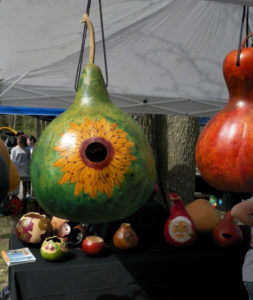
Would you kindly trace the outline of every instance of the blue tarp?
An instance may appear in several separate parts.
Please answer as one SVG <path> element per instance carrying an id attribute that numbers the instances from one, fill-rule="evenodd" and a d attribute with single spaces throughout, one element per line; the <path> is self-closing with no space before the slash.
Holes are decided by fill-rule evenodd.
<path id="1" fill-rule="evenodd" d="M 18 107 L 4 106 L 0 106 L 0 114 L 9 114 L 24 115 L 43 116 L 57 116 L 63 112 L 65 111 L 65 109 L 49 108 L 43 108 L 25 107 Z"/>
<path id="2" fill-rule="evenodd" d="M 27 115 L 35 117 L 40 117 L 43 119 L 50 120 L 57 116 L 63 112 L 65 111 L 65 109 L 49 108 L 44 108 L 24 107 L 18 107 L 4 106 L 0 106 L 0 114 L 12 114 L 23 115 Z M 204 125 L 208 122 L 210 118 L 208 117 L 200 117 L 199 119 L 199 123 L 200 125 Z"/>

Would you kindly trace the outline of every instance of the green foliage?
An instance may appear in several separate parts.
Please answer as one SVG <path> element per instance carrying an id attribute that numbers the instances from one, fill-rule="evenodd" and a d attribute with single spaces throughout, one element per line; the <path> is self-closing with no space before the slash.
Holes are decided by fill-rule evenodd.
<path id="1" fill-rule="evenodd" d="M 25 135 L 28 136 L 32 135 L 38 138 L 42 133 L 45 128 L 48 124 L 48 122 L 32 117 L 24 115 L 0 115 L 0 127 L 9 127 L 19 132 L 24 132 Z M 1 131 L 0 134 L 1 136 Z"/>

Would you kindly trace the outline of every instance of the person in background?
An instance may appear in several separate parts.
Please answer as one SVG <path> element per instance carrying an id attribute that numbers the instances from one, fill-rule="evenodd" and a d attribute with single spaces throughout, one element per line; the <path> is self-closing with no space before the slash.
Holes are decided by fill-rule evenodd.
<path id="1" fill-rule="evenodd" d="M 29 150 L 27 147 L 26 137 L 23 135 L 19 135 L 17 138 L 17 146 L 16 146 L 11 149 L 10 158 L 18 169 L 23 189 L 23 198 L 27 197 L 26 196 L 27 190 L 27 179 L 29 179 L 30 175 L 30 165 L 31 155 Z"/>
<path id="2" fill-rule="evenodd" d="M 27 139 L 28 149 L 29 149 L 31 154 L 32 154 L 33 150 L 34 147 L 37 140 L 34 136 L 29 136 Z"/>
<path id="3" fill-rule="evenodd" d="M 243 224 L 249 226 L 251 229 L 251 238 L 249 247 L 250 247 L 245 256 L 243 265 L 242 270 L 242 280 L 247 291 L 249 298 L 249 300 L 253 300 L 253 195 L 250 196 L 252 197 L 248 199 L 241 202 L 240 202 L 232 207 L 231 211 L 231 215 Z"/>
<path id="4" fill-rule="evenodd" d="M 28 148 L 30 152 L 31 156 L 32 156 L 33 151 L 35 144 L 37 140 L 34 136 L 33 137 L 32 135 L 28 137 L 27 140 Z M 27 190 L 28 196 L 29 198 L 32 194 L 32 190 L 31 181 L 27 181 Z"/>

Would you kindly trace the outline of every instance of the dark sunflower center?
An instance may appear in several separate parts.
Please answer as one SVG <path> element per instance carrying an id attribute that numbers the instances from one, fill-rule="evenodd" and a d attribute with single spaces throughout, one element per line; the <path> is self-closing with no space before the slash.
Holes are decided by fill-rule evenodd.
<path id="1" fill-rule="evenodd" d="M 102 144 L 98 142 L 94 142 L 94 143 L 89 144 L 86 149 L 86 155 L 89 160 L 93 162 L 99 162 L 103 161 L 106 157 L 107 155 L 107 151 L 106 147 Z"/>
<path id="2" fill-rule="evenodd" d="M 83 162 L 84 163 L 89 167 L 97 169 L 102 169 L 108 166 L 112 160 L 114 155 L 114 150 L 111 143 L 103 138 L 99 137 L 92 137 L 94 138 L 89 138 L 82 143 L 79 150 L 80 156 Z"/>

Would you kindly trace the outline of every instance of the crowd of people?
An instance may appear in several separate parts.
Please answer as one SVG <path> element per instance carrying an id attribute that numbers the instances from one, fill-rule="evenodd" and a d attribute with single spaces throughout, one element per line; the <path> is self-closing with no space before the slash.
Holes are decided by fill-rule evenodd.
<path id="1" fill-rule="evenodd" d="M 16 139 L 17 145 L 13 147 L 10 151 L 10 158 L 18 169 L 20 177 L 20 184 L 22 184 L 22 198 L 30 197 L 31 193 L 30 171 L 30 163 L 33 150 L 36 142 L 36 138 L 33 136 L 26 137 L 24 134 L 19 134 Z M 13 192 L 18 195 L 20 186 Z"/>

